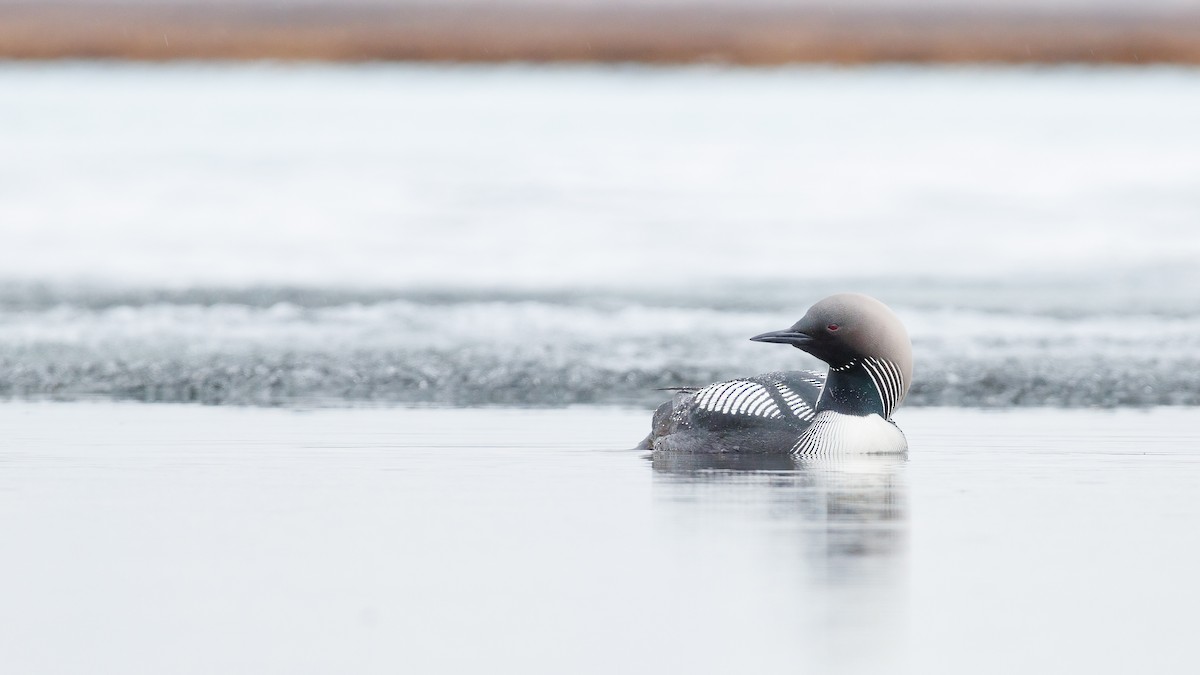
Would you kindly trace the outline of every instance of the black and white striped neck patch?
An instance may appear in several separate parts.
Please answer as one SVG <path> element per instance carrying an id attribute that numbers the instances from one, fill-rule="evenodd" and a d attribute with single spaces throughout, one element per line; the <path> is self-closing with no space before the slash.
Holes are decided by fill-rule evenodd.
<path id="1" fill-rule="evenodd" d="M 890 418 L 893 412 L 903 399 L 905 394 L 904 378 L 900 369 L 896 364 L 890 361 L 873 357 L 869 357 L 862 360 L 862 365 L 869 376 L 879 395 L 884 411 L 884 418 Z"/>

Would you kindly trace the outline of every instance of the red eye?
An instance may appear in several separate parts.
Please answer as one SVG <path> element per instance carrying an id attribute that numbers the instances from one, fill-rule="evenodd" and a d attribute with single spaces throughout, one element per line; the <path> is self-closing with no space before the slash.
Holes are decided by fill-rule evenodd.
<path id="1" fill-rule="evenodd" d="M 829 331 L 833 332 L 838 330 L 840 326 L 838 324 L 834 323 L 835 324 L 830 324 L 826 327 Z"/>

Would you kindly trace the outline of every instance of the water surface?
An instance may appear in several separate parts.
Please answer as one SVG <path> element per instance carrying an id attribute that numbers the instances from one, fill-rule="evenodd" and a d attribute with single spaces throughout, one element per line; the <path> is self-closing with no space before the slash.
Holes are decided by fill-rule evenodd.
<path id="1" fill-rule="evenodd" d="M 848 672 L 1188 672 L 1200 665 L 1190 645 L 1200 560 L 1200 441 L 1194 409 L 987 412 L 933 408 L 901 411 L 912 448 L 910 459 L 803 465 L 780 462 L 753 467 L 650 460 L 628 448 L 648 427 L 647 411 L 588 407 L 557 410 L 371 409 L 301 410 L 125 404 L 8 404 L 0 407 L 5 436 L 0 448 L 0 651 L 14 673 L 467 672 Z"/>

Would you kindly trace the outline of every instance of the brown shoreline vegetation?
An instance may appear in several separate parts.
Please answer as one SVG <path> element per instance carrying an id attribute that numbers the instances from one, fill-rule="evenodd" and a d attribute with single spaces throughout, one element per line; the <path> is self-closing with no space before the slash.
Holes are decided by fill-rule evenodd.
<path id="1" fill-rule="evenodd" d="M 811 62 L 849 64 L 878 62 L 1127 63 L 1200 64 L 1200 12 L 1171 14 L 1021 13 L 994 10 L 971 12 L 875 12 L 832 10 L 639 7 L 511 8 L 424 5 L 354 6 L 173 5 L 165 6 L 38 4 L 0 5 L 0 59 L 263 59 L 343 61 L 568 62 L 719 63 L 762 65 Z"/>

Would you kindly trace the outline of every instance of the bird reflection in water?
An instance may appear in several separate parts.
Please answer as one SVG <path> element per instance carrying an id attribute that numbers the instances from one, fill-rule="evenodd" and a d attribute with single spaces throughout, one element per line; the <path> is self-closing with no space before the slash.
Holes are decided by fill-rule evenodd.
<path id="1" fill-rule="evenodd" d="M 764 585 L 744 584 L 737 586 L 754 610 L 741 615 L 731 610 L 729 616 L 763 631 L 760 621 L 785 623 L 799 662 L 812 672 L 833 673 L 879 672 L 903 659 L 908 611 L 906 456 L 900 455 L 865 455 L 808 459 L 776 454 L 675 454 L 658 452 L 648 456 L 653 468 L 654 515 L 663 547 L 679 552 L 681 563 L 713 570 L 712 584 L 729 584 L 729 577 L 754 579 Z M 774 605 L 753 604 L 758 592 L 767 593 Z M 698 588 L 700 598 L 720 593 Z M 779 615 L 772 614 L 771 606 L 788 608 Z"/>
<path id="2" fill-rule="evenodd" d="M 760 519 L 797 536 L 801 554 L 808 558 L 810 569 L 828 583 L 882 580 L 903 570 L 902 559 L 906 550 L 908 515 L 904 471 L 907 457 L 900 455 L 859 455 L 836 458 L 805 458 L 782 455 L 725 453 L 721 454 L 675 454 L 659 452 L 649 456 L 655 473 L 658 499 L 690 503 L 692 509 L 699 508 L 706 517 L 729 516 L 739 520 Z"/>

